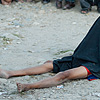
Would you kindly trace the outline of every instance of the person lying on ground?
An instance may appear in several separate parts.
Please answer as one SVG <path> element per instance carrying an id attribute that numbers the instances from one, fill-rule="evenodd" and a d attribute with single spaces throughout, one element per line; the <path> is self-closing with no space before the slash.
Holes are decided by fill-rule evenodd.
<path id="1" fill-rule="evenodd" d="M 29 75 L 35 75 L 49 72 L 53 71 L 54 73 L 58 73 L 55 76 L 47 78 L 48 79 L 41 80 L 37 82 L 29 84 L 16 83 L 18 91 L 19 92 L 26 91 L 32 89 L 37 89 L 50 87 L 55 86 L 64 82 L 68 80 L 75 79 L 79 79 L 86 78 L 91 74 L 99 78 L 100 78 L 100 16 L 96 21 L 91 28 L 88 33 L 79 45 L 75 50 L 72 56 L 63 57 L 62 59 L 58 59 L 53 61 L 47 61 L 43 64 L 38 66 L 24 69 L 19 70 L 15 70 L 11 71 L 0 69 L 0 76 L 1 78 L 5 78 L 7 79 L 13 77 Z"/>

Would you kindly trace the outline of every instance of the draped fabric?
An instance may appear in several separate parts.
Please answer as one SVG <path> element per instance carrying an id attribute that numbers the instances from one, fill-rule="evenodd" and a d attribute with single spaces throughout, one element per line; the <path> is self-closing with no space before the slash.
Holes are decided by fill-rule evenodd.
<path id="1" fill-rule="evenodd" d="M 54 66 L 54 71 L 58 68 L 56 68 L 57 66 L 60 67 L 60 66 L 61 64 L 63 67 L 64 68 L 63 70 L 59 68 L 59 69 L 59 71 L 64 71 L 65 70 L 67 69 L 65 68 L 64 67 L 68 66 L 66 65 L 71 65 L 69 66 L 69 70 L 71 68 L 75 68 L 83 65 L 84 66 L 94 75 L 99 78 L 100 78 L 100 16 L 95 22 L 91 28 L 88 33 L 79 45 L 75 50 L 72 56 L 65 57 L 61 59 L 54 60 L 53 64 Z"/>
<path id="2" fill-rule="evenodd" d="M 86 36 L 79 45 L 76 49 L 72 57 L 73 57 L 72 60 L 72 66 L 75 67 L 82 65 L 88 68 L 91 73 L 100 78 L 100 16 L 93 25 Z"/>

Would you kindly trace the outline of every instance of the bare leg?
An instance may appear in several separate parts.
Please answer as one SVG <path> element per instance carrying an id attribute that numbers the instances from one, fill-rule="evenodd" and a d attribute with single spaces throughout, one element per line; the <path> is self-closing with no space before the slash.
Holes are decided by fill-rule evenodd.
<path id="1" fill-rule="evenodd" d="M 32 89 L 39 88 L 45 88 L 55 86 L 64 82 L 68 79 L 72 79 L 85 78 L 87 77 L 87 73 L 86 69 L 82 66 L 80 66 L 80 67 L 72 69 L 62 72 L 60 72 L 53 77 L 48 78 L 32 84 L 25 84 L 17 83 L 17 88 L 19 93 L 20 92 Z"/>
<path id="2" fill-rule="evenodd" d="M 0 69 L 0 77 L 3 78 L 7 78 L 19 76 L 31 75 L 35 75 L 45 73 L 53 70 L 53 62 L 52 61 L 48 61 L 43 64 L 39 66 L 28 68 L 20 70 L 9 71 Z"/>

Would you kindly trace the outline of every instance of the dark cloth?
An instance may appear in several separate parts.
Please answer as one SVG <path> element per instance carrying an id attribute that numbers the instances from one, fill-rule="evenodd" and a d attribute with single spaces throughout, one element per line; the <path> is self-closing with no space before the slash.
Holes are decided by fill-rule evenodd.
<path id="1" fill-rule="evenodd" d="M 2 4 L 1 0 L 0 0 L 0 4 Z"/>
<path id="2" fill-rule="evenodd" d="M 75 0 L 64 0 L 67 2 L 75 2 Z"/>
<path id="3" fill-rule="evenodd" d="M 76 1 L 74 0 L 65 0 L 67 2 L 74 3 Z M 64 0 L 59 0 L 59 1 L 63 1 Z"/>
<path id="4" fill-rule="evenodd" d="M 97 77 L 92 74 L 90 75 L 86 78 L 90 81 L 98 79 Z"/>
<path id="5" fill-rule="evenodd" d="M 56 72 L 63 71 L 73 68 L 75 68 L 81 66 L 85 66 L 92 74 L 99 78 L 100 78 L 100 16 L 95 22 L 91 28 L 88 33 L 79 45 L 74 52 L 72 56 L 61 58 L 63 59 L 54 60 L 53 63 L 54 70 L 52 71 Z"/>
<path id="6" fill-rule="evenodd" d="M 72 56 L 67 56 L 69 57 L 63 57 L 62 59 L 58 59 L 53 61 L 53 72 L 55 73 L 67 70 L 72 68 Z"/>
<path id="7" fill-rule="evenodd" d="M 96 7 L 100 8 L 100 0 L 80 0 L 80 4 L 83 10 L 88 10 L 88 9 L 92 7 L 90 6 L 98 6 Z"/>

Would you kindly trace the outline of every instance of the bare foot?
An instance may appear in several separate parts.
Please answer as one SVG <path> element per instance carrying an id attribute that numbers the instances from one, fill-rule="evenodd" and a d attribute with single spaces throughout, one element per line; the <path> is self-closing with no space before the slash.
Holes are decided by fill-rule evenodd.
<path id="1" fill-rule="evenodd" d="M 21 92 L 29 90 L 28 85 L 26 84 L 16 83 L 18 92 L 21 93 Z"/>
<path id="2" fill-rule="evenodd" d="M 22 0 L 18 0 L 19 2 L 24 3 L 24 1 Z"/>
<path id="3" fill-rule="evenodd" d="M 81 11 L 82 14 L 87 14 L 89 12 L 87 11 Z"/>
<path id="4" fill-rule="evenodd" d="M 32 0 L 27 0 L 27 2 L 32 2 Z"/>
<path id="5" fill-rule="evenodd" d="M 8 79 L 9 77 L 9 75 L 6 70 L 4 70 L 0 69 L 0 78 L 3 78 Z"/>

